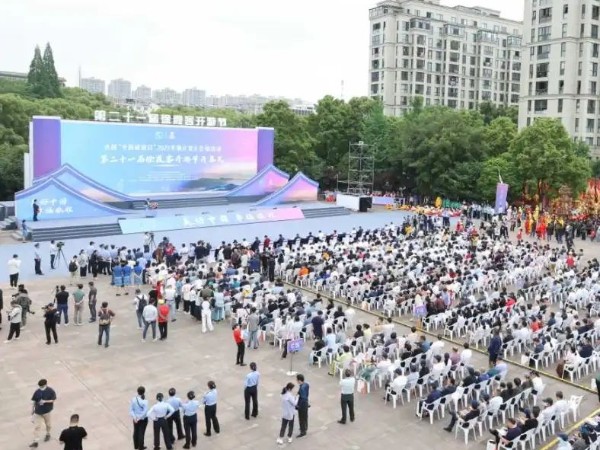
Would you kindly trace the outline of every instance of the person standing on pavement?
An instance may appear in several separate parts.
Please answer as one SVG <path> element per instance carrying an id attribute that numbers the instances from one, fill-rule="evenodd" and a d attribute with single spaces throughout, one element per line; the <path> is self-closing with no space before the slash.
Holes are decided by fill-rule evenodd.
<path id="1" fill-rule="evenodd" d="M 198 417 L 197 413 L 200 405 L 199 401 L 195 400 L 195 395 L 194 391 L 187 392 L 187 402 L 182 404 L 183 418 L 183 424 L 185 432 L 185 441 L 184 449 L 190 449 L 190 443 L 192 447 L 196 447 L 197 441 L 197 427 Z"/>
<path id="2" fill-rule="evenodd" d="M 204 297 L 201 305 L 202 333 L 206 333 L 207 329 L 212 332 L 213 331 L 213 327 L 211 315 L 212 314 L 211 309 L 211 305 L 210 301 L 208 297 Z"/>
<path id="3" fill-rule="evenodd" d="M 57 291 L 55 295 L 55 302 L 57 306 L 58 314 L 58 320 L 57 322 L 60 327 L 61 321 L 61 315 L 64 315 L 65 326 L 68 326 L 69 321 L 68 314 L 68 304 L 69 294 L 64 285 L 61 285 Z"/>
<path id="4" fill-rule="evenodd" d="M 51 344 L 51 333 L 56 345 L 58 342 L 57 331 L 56 326 L 58 311 L 54 308 L 54 304 L 50 303 L 45 307 L 44 312 L 44 324 L 46 339 L 46 344 L 49 345 Z"/>
<path id="5" fill-rule="evenodd" d="M 129 413 L 133 421 L 133 442 L 135 450 L 143 450 L 147 447 L 144 444 L 146 427 L 148 423 L 148 402 L 145 397 L 145 387 L 139 386 L 137 390 L 137 395 L 131 400 L 130 404 Z"/>
<path id="6" fill-rule="evenodd" d="M 160 433 L 162 432 L 165 445 L 168 450 L 171 450 L 173 443 L 169 432 L 167 420 L 174 412 L 173 407 L 164 401 L 164 397 L 162 393 L 158 393 L 156 396 L 157 403 L 150 408 L 147 415 L 153 420 L 154 442 L 154 449 L 160 449 Z"/>
<path id="7" fill-rule="evenodd" d="M 138 329 L 143 329 L 144 325 L 143 312 L 144 308 L 148 305 L 148 299 L 146 295 L 142 293 L 140 289 L 136 289 L 135 294 L 134 302 L 134 307 L 135 307 L 138 325 Z"/>
<path id="8" fill-rule="evenodd" d="M 58 248 L 55 242 L 55 240 L 51 240 L 49 245 L 50 265 L 51 270 L 55 270 L 55 265 L 56 257 L 58 252 Z"/>
<path id="9" fill-rule="evenodd" d="M 9 277 L 10 287 L 16 289 L 18 284 L 19 275 L 21 263 L 21 260 L 19 259 L 17 254 L 14 254 L 12 258 L 7 262 Z"/>
<path id="10" fill-rule="evenodd" d="M 108 302 L 103 302 L 100 310 L 98 313 L 99 324 L 98 345 L 102 345 L 102 336 L 105 336 L 104 344 L 105 348 L 109 348 L 110 329 L 112 318 L 116 315 L 113 311 L 108 308 Z"/>
<path id="11" fill-rule="evenodd" d="M 82 440 L 87 438 L 87 432 L 84 428 L 79 426 L 79 414 L 73 414 L 70 419 L 70 426 L 62 431 L 59 438 L 59 442 L 64 445 L 64 450 L 83 450 Z"/>
<path id="12" fill-rule="evenodd" d="M 181 440 L 184 439 L 184 434 L 181 420 L 181 416 L 180 411 L 182 407 L 182 403 L 179 397 L 176 397 L 176 388 L 169 388 L 169 398 L 165 401 L 172 406 L 175 412 L 168 418 L 168 426 L 172 442 L 175 442 L 175 436 L 173 430 L 173 425 L 175 424 L 177 431 L 177 440 Z"/>
<path id="13" fill-rule="evenodd" d="M 51 413 L 53 409 L 54 403 L 57 397 L 55 391 L 49 387 L 46 379 L 40 379 L 38 383 L 38 388 L 34 393 L 31 399 L 32 403 L 32 415 L 34 426 L 34 438 L 29 447 L 32 448 L 37 448 L 39 443 L 42 424 L 43 422 L 46 431 L 44 441 L 49 441 L 51 437 Z"/>
<path id="14" fill-rule="evenodd" d="M 309 384 L 305 382 L 305 378 L 303 374 L 297 374 L 296 379 L 299 386 L 298 390 L 297 399 L 297 407 L 299 422 L 300 433 L 298 434 L 298 438 L 306 436 L 307 432 L 308 424 L 308 410 L 310 406 L 309 401 Z"/>
<path id="15" fill-rule="evenodd" d="M 347 416 L 347 410 L 349 411 L 350 421 L 354 422 L 355 418 L 354 409 L 354 395 L 356 380 L 352 375 L 352 373 L 349 369 L 345 369 L 344 374 L 344 378 L 340 381 L 341 395 L 341 406 L 342 416 L 338 423 L 342 424 L 346 424 Z"/>
<path id="16" fill-rule="evenodd" d="M 88 303 L 90 315 L 89 323 L 96 322 L 97 312 L 96 306 L 97 302 L 97 289 L 93 281 L 88 282 L 89 289 L 88 298 Z"/>
<path id="17" fill-rule="evenodd" d="M 17 341 L 20 337 L 20 332 L 22 316 L 22 312 L 21 307 L 15 299 L 11 303 L 11 308 L 8 312 L 8 320 L 10 324 L 9 333 L 7 339 L 4 343 L 10 343 L 13 338 Z"/>
<path id="18" fill-rule="evenodd" d="M 160 337 L 160 340 L 166 340 L 167 338 L 170 309 L 169 307 L 163 300 L 159 301 L 158 314 L 158 325 Z"/>
<path id="19" fill-rule="evenodd" d="M 247 319 L 248 327 L 248 348 L 252 348 L 257 349 L 258 347 L 258 342 L 259 322 L 260 318 L 255 307 L 252 307 L 249 315 Z"/>
<path id="20" fill-rule="evenodd" d="M 283 444 L 283 440 L 287 427 L 288 433 L 288 443 L 292 442 L 293 429 L 294 423 L 294 418 L 296 411 L 297 403 L 297 399 L 293 394 L 294 384 L 290 382 L 283 388 L 281 395 L 282 419 L 279 436 L 276 442 L 279 444 Z"/>
<path id="21" fill-rule="evenodd" d="M 251 371 L 246 375 L 245 382 L 244 394 L 245 406 L 245 416 L 246 420 L 250 420 L 250 415 L 255 418 L 258 416 L 258 386 L 260 379 L 260 375 L 257 370 L 257 366 L 255 362 L 251 362 L 250 367 Z M 250 403 L 252 400 L 252 413 L 250 414 Z"/>
<path id="22" fill-rule="evenodd" d="M 244 364 L 245 344 L 244 340 L 242 336 L 241 326 L 237 323 L 233 327 L 233 339 L 236 344 L 237 348 L 236 361 L 236 365 L 244 366 L 247 364 Z"/>
<path id="23" fill-rule="evenodd" d="M 220 432 L 220 427 L 219 422 L 217 416 L 217 403 L 218 395 L 215 382 L 211 380 L 207 384 L 209 391 L 206 392 L 203 397 L 201 403 L 204 404 L 205 419 L 206 431 L 204 434 L 206 436 L 211 436 L 211 424 L 215 431 L 218 435 Z"/>
<path id="24" fill-rule="evenodd" d="M 145 342 L 147 330 L 150 326 L 152 329 L 152 333 L 153 341 L 157 341 L 156 332 L 156 325 L 158 317 L 158 311 L 155 305 L 155 300 L 150 298 L 148 305 L 145 306 L 142 315 L 143 315 L 144 327 L 142 335 L 142 342 Z"/>
<path id="25" fill-rule="evenodd" d="M 39 248 L 39 243 L 35 243 L 37 244 L 34 244 L 34 264 L 35 274 L 38 275 L 43 275 L 43 273 L 41 269 L 41 265 L 42 261 L 41 254 Z"/>
<path id="26" fill-rule="evenodd" d="M 83 284 L 78 284 L 76 289 L 72 294 L 74 301 L 74 325 L 79 326 L 83 325 L 82 318 L 84 306 L 84 300 L 85 294 L 83 290 Z"/>
<path id="27" fill-rule="evenodd" d="M 32 302 L 28 295 L 28 292 L 23 284 L 18 285 L 18 292 L 16 300 L 21 307 L 21 315 L 22 313 L 21 322 L 21 329 L 25 328 L 27 324 L 27 315 L 30 314 Z"/>

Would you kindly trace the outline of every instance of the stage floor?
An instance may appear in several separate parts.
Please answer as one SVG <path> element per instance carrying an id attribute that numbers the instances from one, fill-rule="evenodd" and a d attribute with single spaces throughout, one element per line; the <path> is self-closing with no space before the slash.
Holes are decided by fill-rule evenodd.
<path id="1" fill-rule="evenodd" d="M 65 226 L 75 226 L 100 225 L 117 223 L 121 219 L 137 219 L 149 217 L 174 216 L 183 215 L 199 215 L 204 213 L 217 214 L 221 214 L 230 211 L 246 213 L 244 212 L 263 210 L 270 210 L 274 208 L 292 208 L 296 207 L 304 210 L 311 209 L 332 208 L 337 207 L 334 203 L 322 202 L 301 202 L 297 203 L 282 204 L 275 207 L 271 206 L 256 206 L 250 203 L 233 203 L 225 205 L 221 205 L 201 207 L 174 208 L 151 210 L 153 211 L 137 210 L 124 210 L 122 215 L 74 219 L 42 220 L 35 222 L 28 220 L 27 224 L 30 230 L 39 230 L 47 228 L 53 228 Z"/>

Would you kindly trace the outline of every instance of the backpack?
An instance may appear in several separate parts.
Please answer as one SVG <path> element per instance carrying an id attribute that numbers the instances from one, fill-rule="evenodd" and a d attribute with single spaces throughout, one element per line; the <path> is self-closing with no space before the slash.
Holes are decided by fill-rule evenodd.
<path id="1" fill-rule="evenodd" d="M 77 264 L 73 261 L 72 260 L 69 264 L 68 268 L 69 272 L 76 272 L 77 270 Z"/>
<path id="2" fill-rule="evenodd" d="M 139 312 L 143 312 L 144 307 L 147 305 L 147 301 L 146 296 L 142 294 L 141 297 L 137 296 L 138 302 L 137 311 Z"/>
<path id="3" fill-rule="evenodd" d="M 99 325 L 110 325 L 111 321 L 111 318 L 110 311 L 107 307 L 106 309 L 102 309 L 100 310 L 99 319 Z"/>

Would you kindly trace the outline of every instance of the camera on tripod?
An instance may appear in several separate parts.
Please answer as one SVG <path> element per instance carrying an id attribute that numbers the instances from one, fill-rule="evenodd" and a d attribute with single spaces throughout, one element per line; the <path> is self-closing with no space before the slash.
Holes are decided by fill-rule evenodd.
<path id="1" fill-rule="evenodd" d="M 60 241 L 56 243 L 57 250 L 58 249 L 62 249 L 64 247 L 65 243 L 62 241 Z"/>

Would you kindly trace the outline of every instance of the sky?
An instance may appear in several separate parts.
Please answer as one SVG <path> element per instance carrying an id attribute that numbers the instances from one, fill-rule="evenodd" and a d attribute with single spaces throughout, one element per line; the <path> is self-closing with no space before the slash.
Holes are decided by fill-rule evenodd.
<path id="1" fill-rule="evenodd" d="M 58 74 L 67 79 L 68 86 L 76 86 L 80 66 L 83 76 L 108 80 L 118 78 L 130 80 L 134 87 L 144 84 L 155 89 L 168 87 L 178 90 L 194 87 L 206 90 L 209 95 L 234 94 L 280 96 L 315 101 L 326 95 L 348 98 L 368 94 L 369 10 L 378 2 L 370 0 L 302 0 L 295 2 L 287 0 L 170 0 L 104 0 L 99 2 L 75 0 L 0 0 L 0 70 L 27 72 L 35 45 L 52 44 Z M 523 0 L 505 0 L 500 4 L 502 16 L 521 21 L 523 14 Z M 492 0 L 441 0 L 444 5 L 480 6 L 497 9 L 500 3 Z"/>

